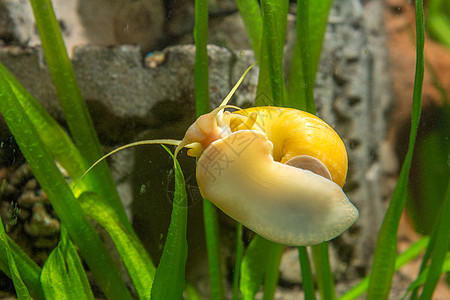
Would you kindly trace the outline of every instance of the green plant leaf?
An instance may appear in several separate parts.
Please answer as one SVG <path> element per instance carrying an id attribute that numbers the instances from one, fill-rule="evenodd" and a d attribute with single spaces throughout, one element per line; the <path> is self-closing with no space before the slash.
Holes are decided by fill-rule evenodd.
<path id="1" fill-rule="evenodd" d="M 255 106 L 270 105 L 274 104 L 270 82 L 269 74 L 268 53 L 267 51 L 265 34 L 263 34 L 263 23 L 260 5 L 257 0 L 237 0 L 236 2 L 241 16 L 243 19 L 246 30 L 248 36 L 256 59 L 259 65 L 259 74 L 257 88 L 257 92 L 255 102 Z"/>
<path id="2" fill-rule="evenodd" d="M 444 107 L 440 108 L 441 112 L 449 111 L 442 115 L 441 122 L 439 122 L 439 116 L 435 117 L 436 124 L 441 124 L 438 128 L 427 134 L 416 147 L 415 155 L 418 155 L 419 159 L 416 158 L 417 166 L 420 171 L 416 173 L 417 182 L 410 182 L 407 200 L 407 208 L 415 224 L 416 230 L 423 234 L 431 234 L 436 225 L 437 218 L 436 217 L 441 210 L 443 201 L 445 200 L 446 186 L 450 178 L 450 169 L 445 163 L 448 158 L 448 153 L 450 153 L 450 140 L 448 140 L 450 124 L 450 107 Z M 417 185 L 421 188 L 412 191 L 413 185 Z M 448 118 L 447 121 L 442 120 L 444 118 Z"/>
<path id="3" fill-rule="evenodd" d="M 85 216 L 80 206 L 56 165 L 50 153 L 41 140 L 32 123 L 22 108 L 4 73 L 0 71 L 0 111 L 34 174 L 47 196 L 60 219 L 79 248 L 81 253 L 106 295 L 112 299 L 129 299 L 130 295 L 123 282 L 117 269 L 105 249 L 94 229 Z"/>
<path id="4" fill-rule="evenodd" d="M 25 113 L 33 124 L 43 142 L 51 151 L 57 161 L 61 163 L 69 174 L 73 176 L 81 176 L 85 168 L 89 167 L 80 154 L 78 150 L 74 145 L 69 137 L 61 127 L 49 114 L 42 106 L 19 82 L 12 73 L 10 73 L 0 62 L 0 70 L 8 81 L 15 94 L 17 99 Z"/>
<path id="5" fill-rule="evenodd" d="M 48 67 L 72 137 L 77 147 L 88 164 L 95 162 L 98 158 L 102 156 L 102 150 L 91 119 L 77 82 L 76 77 L 65 47 L 58 21 L 54 13 L 51 0 L 30 0 L 36 21 L 36 23 Z M 98 175 L 99 180 L 106 188 L 101 190 L 108 193 L 104 199 L 115 209 L 123 223 L 131 230 L 131 226 L 129 223 L 121 202 L 119 198 L 108 166 L 105 162 L 101 162 L 95 171 Z"/>
<path id="6" fill-rule="evenodd" d="M 267 264 L 267 268 L 265 272 L 263 292 L 264 291 L 263 300 L 270 300 L 274 298 L 275 292 L 278 285 L 279 273 L 279 268 L 281 260 L 282 255 L 285 249 L 285 246 L 276 243 L 272 243 L 272 244 L 269 250 L 269 254 L 266 259 L 268 260 Z"/>
<path id="7" fill-rule="evenodd" d="M 402 298 L 402 299 L 406 299 L 406 298 L 410 292 L 419 288 L 426 282 L 428 275 L 429 271 L 429 267 L 427 267 L 420 274 L 415 281 L 411 283 L 407 290 Z M 447 253 L 447 254 L 439 274 L 447 273 L 445 272 L 450 272 L 450 253 Z"/>
<path id="8" fill-rule="evenodd" d="M 188 283 L 186 285 L 186 291 L 187 299 L 190 300 L 202 300 L 201 296 L 195 288 L 195 287 Z"/>
<path id="9" fill-rule="evenodd" d="M 55 16 L 51 0 L 30 0 L 43 49 L 48 67 L 50 72 L 71 133 L 77 146 L 90 163 L 94 162 L 101 154 L 101 148 L 86 106 L 80 91 L 73 68 L 70 61 L 62 36 L 58 21 Z"/>
<path id="10" fill-rule="evenodd" d="M 194 79 L 195 89 L 196 109 L 197 117 L 210 111 L 209 103 L 209 91 L 208 68 L 207 42 L 208 38 L 208 0 L 195 0 L 195 13 L 194 36 L 196 51 L 195 58 Z"/>
<path id="11" fill-rule="evenodd" d="M 262 48 L 265 48 L 267 55 L 263 52 L 261 56 L 260 69 L 260 77 L 257 89 L 257 95 L 268 94 L 268 90 L 265 88 L 266 84 L 266 79 L 264 78 L 268 73 L 271 95 L 272 101 L 277 106 L 285 106 L 287 99 L 287 94 L 284 82 L 283 65 L 282 61 L 283 55 L 283 51 L 286 35 L 287 14 L 289 5 L 289 1 L 269 0 L 261 0 L 261 8 L 263 24 L 263 40 Z"/>
<path id="12" fill-rule="evenodd" d="M 221 258 L 220 254 L 219 227 L 217 209 L 210 201 L 203 199 L 203 209 L 204 225 L 206 240 L 206 245 L 208 256 L 208 265 L 210 277 L 210 293 L 211 299 L 224 299 L 224 289 L 222 281 Z"/>
<path id="13" fill-rule="evenodd" d="M 313 94 L 315 79 L 319 64 L 321 50 L 329 12 L 332 2 L 331 0 L 319 1 L 302 1 L 298 0 L 297 7 L 296 42 L 291 67 L 290 65 L 288 93 L 289 106 L 301 109 L 311 113 L 315 114 Z"/>
<path id="14" fill-rule="evenodd" d="M 415 5 L 416 11 L 416 65 L 411 122 L 410 140 L 407 154 L 404 162 L 386 214 L 378 236 L 372 267 L 367 299 L 372 300 L 387 299 L 391 285 L 395 267 L 395 259 L 397 247 L 397 232 L 401 215 L 405 204 L 408 179 L 420 116 L 422 88 L 424 72 L 424 55 L 423 57 L 424 44 L 423 0 L 417 0 Z"/>
<path id="15" fill-rule="evenodd" d="M 265 239 L 258 235 L 256 235 L 252 240 L 246 251 L 242 262 L 241 269 L 240 287 L 242 298 L 244 300 L 249 300 L 254 298 L 264 280 L 264 277 L 268 267 L 269 256 L 276 244 Z"/>
<path id="16" fill-rule="evenodd" d="M 182 299 L 185 286 L 185 265 L 187 257 L 187 242 L 186 238 L 187 218 L 187 198 L 185 186 L 185 180 L 178 161 L 174 158 L 175 174 L 175 191 L 173 201 L 173 206 L 170 224 L 162 256 L 158 265 L 154 279 L 151 295 L 151 300 Z M 172 153 L 164 146 L 163 146 L 168 152 L 173 157 Z"/>
<path id="17" fill-rule="evenodd" d="M 239 300 L 239 283 L 241 270 L 241 266 L 243 257 L 244 247 L 242 240 L 242 234 L 243 228 L 242 224 L 238 223 L 236 227 L 236 240 L 235 265 L 233 275 L 233 300 Z"/>
<path id="18" fill-rule="evenodd" d="M 331 273 L 329 259 L 328 246 L 328 242 L 324 242 L 318 245 L 311 246 L 313 258 L 316 274 L 317 283 L 319 290 L 322 299 L 336 299 L 335 292 L 333 277 Z"/>
<path id="19" fill-rule="evenodd" d="M 107 205 L 100 199 L 100 195 L 90 192 L 82 194 L 79 198 L 81 205 L 87 216 L 91 218 L 103 227 L 111 237 L 128 271 L 130 277 L 136 289 L 139 299 L 149 299 L 150 295 L 149 291 L 151 290 L 155 274 L 155 267 L 148 254 L 141 242 L 134 232 L 128 231 L 119 220 L 117 215 L 114 210 Z"/>
<path id="20" fill-rule="evenodd" d="M 236 0 L 239 12 L 243 20 L 249 41 L 255 55 L 256 60 L 260 61 L 261 46 L 262 32 L 262 28 L 263 26 L 260 8 L 257 0 Z"/>
<path id="21" fill-rule="evenodd" d="M 426 22 L 426 29 L 429 34 L 436 40 L 446 46 L 450 48 L 450 25 L 449 21 L 450 15 L 450 5 L 448 1 L 444 0 L 433 0 L 427 2 L 426 13 L 427 11 Z"/>
<path id="22" fill-rule="evenodd" d="M 46 299 L 94 299 L 90 286 L 80 259 L 76 251 L 69 238 L 64 226 L 62 226 L 60 240 L 57 247 L 51 252 L 43 267 L 41 275 L 41 281 Z"/>
<path id="23" fill-rule="evenodd" d="M 423 237 L 410 246 L 409 248 L 399 255 L 397 256 L 395 264 L 395 271 L 399 270 L 403 266 L 416 258 L 426 249 L 430 242 L 430 237 Z M 370 277 L 367 276 L 363 279 L 355 286 L 339 298 L 339 300 L 351 300 L 360 297 L 363 293 L 367 291 L 369 285 L 369 281 Z"/>
<path id="24" fill-rule="evenodd" d="M 316 300 L 315 295 L 314 280 L 311 269 L 309 257 L 305 246 L 299 246 L 298 248 L 300 265 L 301 269 L 302 285 L 305 296 L 305 300 Z"/>
<path id="25" fill-rule="evenodd" d="M 22 281 L 24 282 L 28 289 L 31 295 L 35 299 L 44 299 L 44 294 L 40 282 L 40 278 L 41 268 L 28 256 L 27 256 L 19 246 L 5 234 L 6 240 L 8 241 L 8 245 L 2 243 L 0 247 L 0 268 L 7 276 L 11 278 L 10 264 L 7 251 L 11 252 L 14 259 L 15 264 L 21 276 Z M 6 250 L 7 245 L 10 250 Z"/>
<path id="26" fill-rule="evenodd" d="M 450 180 L 447 185 L 447 191 L 446 195 L 441 212 L 440 219 L 437 226 L 435 228 L 433 235 L 435 235 L 435 243 L 433 251 L 431 255 L 431 262 L 422 293 L 419 299 L 424 300 L 431 299 L 435 288 L 440 277 L 442 272 L 441 270 L 445 260 L 446 254 L 449 248 L 450 242 Z"/>
<path id="27" fill-rule="evenodd" d="M 31 299 L 31 297 L 26 286 L 23 281 L 16 265 L 14 257 L 10 248 L 8 237 L 4 230 L 2 221 L 0 216 L 0 252 L 2 259 L 1 267 L 4 272 L 12 279 L 18 299 L 20 300 L 25 299 Z M 2 261 L 6 260 L 6 264 Z M 43 295 L 39 295 L 40 298 Z"/>
<path id="28" fill-rule="evenodd" d="M 210 107 L 209 92 L 207 42 L 208 36 L 208 0 L 195 0 L 195 15 L 194 36 L 196 48 L 194 75 L 196 110 L 197 117 L 204 114 L 209 113 Z M 222 275 L 220 259 L 219 232 L 219 227 L 216 207 L 210 202 L 203 198 L 203 214 L 207 253 L 208 253 L 208 262 L 210 285 L 210 297 L 217 300 L 224 299 L 224 290 L 222 282 Z"/>
<path id="29" fill-rule="evenodd" d="M 0 62 L 0 70 L 8 82 L 23 110 L 35 128 L 38 133 L 40 138 L 47 149 L 49 149 L 53 156 L 69 174 L 73 181 L 76 181 L 90 165 L 84 159 L 67 134 L 61 127 L 48 113 L 42 106 Z M 94 172 L 90 172 L 78 185 L 78 191 L 94 190 L 106 197 L 114 197 L 116 193 L 107 189 L 107 184 Z"/>

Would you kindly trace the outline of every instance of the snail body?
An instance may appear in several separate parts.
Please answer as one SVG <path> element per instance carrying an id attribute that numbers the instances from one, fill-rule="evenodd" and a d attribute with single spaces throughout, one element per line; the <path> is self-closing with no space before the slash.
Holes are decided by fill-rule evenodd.
<path id="1" fill-rule="evenodd" d="M 225 138 L 213 142 L 203 153 L 198 160 L 196 172 L 197 181 L 202 195 L 213 203 L 230 216 L 265 238 L 281 244 L 292 245 L 313 245 L 333 238 L 345 231 L 356 220 L 358 213 L 338 185 L 327 179 L 310 171 L 294 167 L 274 161 L 272 155 L 273 145 L 262 132 L 250 130 L 243 130 L 236 132 Z"/>
<path id="2" fill-rule="evenodd" d="M 228 215 L 267 239 L 281 244 L 300 246 L 317 244 L 331 239 L 339 235 L 347 229 L 357 220 L 359 213 L 342 190 L 347 172 L 347 155 L 344 144 L 335 131 L 323 121 L 313 115 L 296 109 L 272 107 L 255 107 L 234 112 L 224 112 L 224 105 L 210 113 L 200 116 L 194 124 L 188 129 L 184 138 L 178 146 L 176 152 L 187 144 L 190 148 L 189 155 L 198 157 L 196 173 L 197 182 L 202 196 L 213 203 Z"/>

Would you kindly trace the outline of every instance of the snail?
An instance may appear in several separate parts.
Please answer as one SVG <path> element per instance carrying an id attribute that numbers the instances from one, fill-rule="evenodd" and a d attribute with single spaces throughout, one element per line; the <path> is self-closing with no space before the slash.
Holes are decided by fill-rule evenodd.
<path id="1" fill-rule="evenodd" d="M 102 159 L 122 149 L 137 145 L 162 143 L 176 145 L 175 158 L 183 147 L 190 148 L 187 154 L 197 158 L 196 175 L 198 186 L 203 197 L 213 203 L 226 214 L 261 236 L 276 243 L 295 246 L 313 245 L 335 238 L 346 230 L 357 220 L 359 213 L 342 190 L 347 175 L 347 155 L 344 143 L 333 129 L 319 118 L 309 113 L 294 109 L 267 106 L 243 109 L 227 104 L 249 69 L 247 70 L 219 107 L 210 112 L 199 117 L 188 129 L 182 140 L 157 140 L 137 142 L 119 148 L 106 155 Z M 234 112 L 224 111 L 228 108 L 235 108 Z"/>

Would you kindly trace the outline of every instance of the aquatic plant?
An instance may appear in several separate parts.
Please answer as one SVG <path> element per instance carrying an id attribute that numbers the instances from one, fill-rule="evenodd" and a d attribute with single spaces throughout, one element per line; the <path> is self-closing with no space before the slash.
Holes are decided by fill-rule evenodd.
<path id="1" fill-rule="evenodd" d="M 0 269 L 13 280 L 19 299 L 93 299 L 92 293 L 76 249 L 87 264 L 108 299 L 131 299 L 132 297 L 115 264 L 88 219 L 93 219 L 109 233 L 126 267 L 139 299 L 181 299 L 185 291 L 189 299 L 198 299 L 195 289 L 185 283 L 187 200 L 183 176 L 174 154 L 175 191 L 170 225 L 161 260 L 155 267 L 127 219 L 106 163 L 102 161 L 78 182 L 85 171 L 102 155 L 101 150 L 66 51 L 50 0 L 31 0 L 44 52 L 73 140 L 61 128 L 21 85 L 7 69 L 0 65 L 0 110 L 23 153 L 57 213 L 62 225 L 60 241 L 41 269 L 7 236 L 2 228 L 0 232 Z M 287 1 L 267 0 L 261 1 L 237 0 L 238 6 L 246 26 L 250 42 L 260 66 L 258 94 L 272 95 L 273 103 L 260 103 L 262 99 L 256 99 L 256 105 L 269 104 L 299 109 L 314 113 L 313 89 L 323 36 L 331 1 L 298 1 L 297 41 L 289 81 L 303 83 L 285 86 L 283 78 L 282 53 L 286 31 Z M 450 192 L 448 187 L 439 218 L 430 237 L 425 237 L 399 256 L 396 252 L 398 224 L 405 201 L 409 170 L 419 121 L 423 75 L 423 48 L 424 38 L 422 1 L 416 0 L 417 56 L 410 143 L 400 176 L 379 234 L 373 265 L 369 276 L 340 298 L 353 299 L 367 291 L 368 299 L 387 299 L 394 272 L 426 249 L 422 267 L 415 281 L 406 292 L 416 297 L 420 286 L 424 286 L 420 299 L 430 299 L 440 274 L 450 270 L 449 244 Z M 263 284 L 264 300 L 273 298 L 278 278 L 278 268 L 284 246 L 267 240 L 257 234 L 245 250 L 242 241 L 242 225 L 237 225 L 236 264 L 233 280 L 233 299 L 252 299 Z M 325 242 L 312 247 L 313 261 L 316 271 L 314 279 L 305 245 L 298 248 L 305 294 L 305 299 L 315 299 L 315 281 L 323 299 L 336 299 L 332 274 L 329 267 L 328 246 Z M 208 8 L 208 1 L 196 0 L 196 21 L 194 33 L 197 48 L 195 74 L 196 107 L 198 118 L 209 113 L 208 78 L 208 62 L 206 48 Z M 224 299 L 223 275 L 220 268 L 217 214 L 214 205 L 204 199 L 204 214 L 210 276 L 211 299 Z M 249 117 L 235 125 L 253 127 L 252 109 L 243 114 Z M 56 165 L 55 160 L 59 162 L 69 174 L 73 183 L 67 184 Z"/>

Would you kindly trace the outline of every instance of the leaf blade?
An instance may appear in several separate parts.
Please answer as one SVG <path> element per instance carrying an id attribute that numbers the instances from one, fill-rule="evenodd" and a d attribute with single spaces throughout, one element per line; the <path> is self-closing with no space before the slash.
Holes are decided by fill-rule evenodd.
<path id="1" fill-rule="evenodd" d="M 83 98 L 71 63 L 66 50 L 59 25 L 54 12 L 51 0 L 30 0 L 46 61 L 62 108 L 68 125 L 75 144 L 86 161 L 89 165 L 95 162 L 98 158 L 102 156 L 102 150 L 86 105 Z M 109 194 L 104 197 L 117 212 L 122 222 L 131 229 L 130 225 L 117 192 L 108 166 L 105 162 L 101 162 L 95 171 L 98 175 L 97 180 L 107 188 L 105 189 Z"/>
<path id="2" fill-rule="evenodd" d="M 146 250 L 134 232 L 128 231 L 118 219 L 118 216 L 112 208 L 105 204 L 105 201 L 101 201 L 101 196 L 91 192 L 87 192 L 80 195 L 79 200 L 83 209 L 87 215 L 104 228 L 111 237 L 126 267 L 130 277 L 136 289 L 139 299 L 149 299 L 149 291 L 152 287 L 156 269 Z"/>
<path id="3" fill-rule="evenodd" d="M 413 103 L 411 119 L 411 125 L 410 140 L 407 154 L 402 166 L 401 172 L 378 236 L 373 262 L 368 292 L 367 299 L 387 299 L 391 285 L 395 267 L 395 259 L 397 247 L 397 232 L 401 215 L 405 204 L 406 198 L 407 185 L 412 158 L 418 127 L 420 117 L 422 88 L 424 73 L 424 33 L 423 4 L 423 0 L 416 0 L 416 67 L 413 97 Z"/>
<path id="4" fill-rule="evenodd" d="M 14 286 L 18 299 L 23 300 L 21 299 L 31 300 L 31 297 L 26 286 L 23 281 L 16 265 L 14 257 L 10 248 L 8 238 L 4 230 L 2 221 L 0 216 L 0 223 L 1 227 L 0 232 L 0 253 L 4 254 L 2 260 L 4 259 L 4 256 L 6 256 L 7 264 L 2 270 L 6 271 L 7 275 L 12 279 Z"/>
<path id="5" fill-rule="evenodd" d="M 68 299 L 94 299 L 90 286 L 80 259 L 73 245 L 72 244 L 64 227 L 61 227 L 61 237 L 57 246 L 50 254 L 43 267 L 41 274 L 41 281 L 46 299 Z"/>
<path id="6" fill-rule="evenodd" d="M 163 146 L 174 158 L 175 174 L 175 189 L 172 213 L 169 229 L 160 262 L 156 270 L 151 295 L 151 300 L 181 299 L 183 295 L 183 291 L 185 286 L 185 265 L 187 257 L 187 242 L 186 238 L 187 218 L 187 197 L 184 177 L 178 162 L 167 148 Z"/>
<path id="7" fill-rule="evenodd" d="M 0 72 L 0 110 L 7 124 L 40 185 L 46 193 L 61 221 L 67 228 L 71 237 L 79 247 L 83 257 L 87 262 L 105 293 L 113 299 L 129 299 L 130 296 L 115 266 L 92 226 L 84 215 L 80 206 L 56 165 L 50 153 L 41 140 L 34 127 L 18 101 L 15 94 L 3 72 Z"/>

